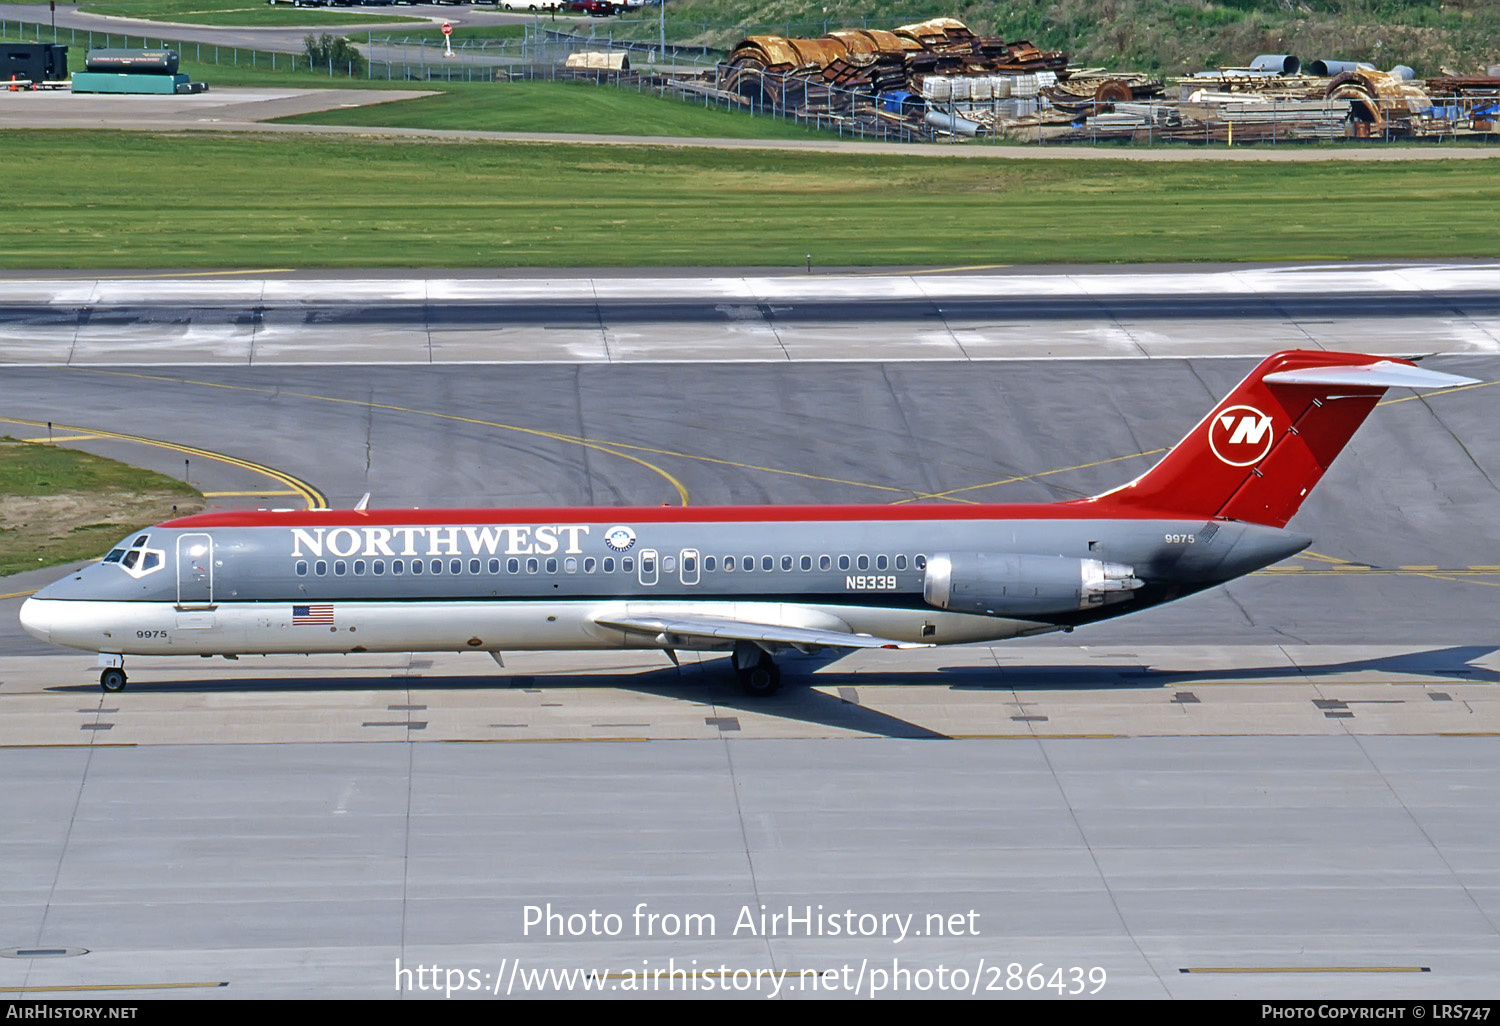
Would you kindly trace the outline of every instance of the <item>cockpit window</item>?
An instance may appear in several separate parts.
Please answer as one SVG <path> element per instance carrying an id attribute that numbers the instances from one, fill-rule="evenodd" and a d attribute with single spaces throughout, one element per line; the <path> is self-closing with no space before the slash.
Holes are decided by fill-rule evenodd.
<path id="1" fill-rule="evenodd" d="M 138 578 L 162 568 L 165 564 L 165 554 L 163 550 L 146 548 L 150 538 L 149 534 L 143 534 L 130 541 L 122 542 L 120 547 L 112 549 L 102 562 L 116 564 L 133 577 Z"/>

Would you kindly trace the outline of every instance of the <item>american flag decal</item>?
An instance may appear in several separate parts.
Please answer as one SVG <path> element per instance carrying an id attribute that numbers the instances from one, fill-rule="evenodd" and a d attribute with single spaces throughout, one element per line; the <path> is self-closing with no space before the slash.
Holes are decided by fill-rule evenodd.
<path id="1" fill-rule="evenodd" d="M 312 604 L 310 605 L 293 605 L 292 610 L 292 625 L 334 625 L 334 604 Z"/>

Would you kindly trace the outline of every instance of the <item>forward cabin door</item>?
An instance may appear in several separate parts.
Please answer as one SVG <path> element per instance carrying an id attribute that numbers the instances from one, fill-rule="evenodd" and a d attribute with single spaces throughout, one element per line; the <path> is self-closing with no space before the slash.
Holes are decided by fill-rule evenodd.
<path id="1" fill-rule="evenodd" d="M 177 541 L 176 564 L 178 607 L 207 607 L 213 604 L 213 543 L 210 535 L 201 533 L 179 535 Z"/>

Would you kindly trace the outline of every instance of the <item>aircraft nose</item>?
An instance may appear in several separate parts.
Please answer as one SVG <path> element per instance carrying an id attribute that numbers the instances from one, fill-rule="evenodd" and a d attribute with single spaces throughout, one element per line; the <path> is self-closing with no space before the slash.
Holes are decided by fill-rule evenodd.
<path id="1" fill-rule="evenodd" d="M 47 603 L 33 598 L 28 598 L 22 605 L 19 615 L 21 626 L 31 635 L 43 641 L 50 641 L 50 627 L 51 619 Z"/>

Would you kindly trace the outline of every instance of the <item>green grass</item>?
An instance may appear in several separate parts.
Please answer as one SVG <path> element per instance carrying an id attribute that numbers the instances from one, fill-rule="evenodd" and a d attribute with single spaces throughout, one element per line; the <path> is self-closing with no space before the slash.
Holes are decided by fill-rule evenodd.
<path id="1" fill-rule="evenodd" d="M 128 532 L 169 517 L 175 507 L 183 515 L 203 508 L 203 497 L 186 483 L 85 452 L 48 445 L 22 443 L 8 437 L 0 440 L 0 576 L 99 556 Z"/>
<path id="2" fill-rule="evenodd" d="M 827 138 L 816 131 L 794 123 L 659 97 L 654 94 L 594 84 L 519 80 L 507 83 L 455 83 L 443 86 L 439 95 L 371 107 L 347 108 L 284 119 L 292 122 L 339 125 L 552 133 L 631 134 L 678 137 L 753 139 L 796 139 Z M 399 83 L 409 88 L 425 88 L 425 83 Z"/>
<path id="3" fill-rule="evenodd" d="M 1475 212 L 1500 205 L 1500 180 L 1495 161 L 1258 163 L 939 159 L 820 153 L 347 139 L 7 131 L 6 156 L 28 170 L 28 187 L 0 194 L 0 265 L 8 268 L 616 266 L 800 265 L 808 252 L 820 266 L 1144 261 L 1236 261 L 1500 256 L 1500 233 Z"/>

